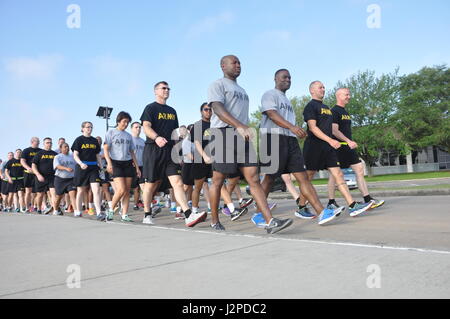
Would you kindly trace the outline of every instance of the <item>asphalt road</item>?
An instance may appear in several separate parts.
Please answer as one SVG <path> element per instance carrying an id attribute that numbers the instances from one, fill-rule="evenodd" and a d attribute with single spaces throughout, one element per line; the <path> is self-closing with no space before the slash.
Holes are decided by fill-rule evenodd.
<path id="1" fill-rule="evenodd" d="M 291 227 L 275 235 L 267 235 L 264 230 L 256 228 L 249 220 L 253 210 L 236 222 L 232 222 L 222 215 L 221 219 L 227 231 L 223 233 L 212 232 L 207 221 L 189 230 L 166 210 L 155 218 L 156 226 L 142 225 L 142 211 L 130 214 L 137 222 L 125 225 L 118 220 L 106 223 L 97 222 L 90 217 L 81 218 L 0 213 L 0 298 L 219 298 L 280 298 L 284 299 L 311 298 L 450 298 L 450 197 L 444 196 L 387 198 L 386 205 L 354 219 L 345 214 L 326 226 L 318 226 L 316 221 L 295 220 Z M 292 201 L 280 200 L 274 213 L 276 217 L 292 217 L 294 206 Z"/>

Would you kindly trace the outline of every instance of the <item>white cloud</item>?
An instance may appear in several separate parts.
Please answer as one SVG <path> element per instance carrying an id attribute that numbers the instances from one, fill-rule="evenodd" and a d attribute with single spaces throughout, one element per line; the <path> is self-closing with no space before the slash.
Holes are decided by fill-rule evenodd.
<path id="1" fill-rule="evenodd" d="M 7 59 L 4 62 L 4 66 L 7 72 L 11 75 L 14 80 L 23 81 L 31 80 L 36 81 L 46 81 L 54 79 L 55 75 L 62 65 L 64 58 L 58 54 L 53 55 L 48 55 L 36 57 L 19 57 Z"/>
<path id="2" fill-rule="evenodd" d="M 186 37 L 189 40 L 200 37 L 207 33 L 212 33 L 216 31 L 219 27 L 223 25 L 227 25 L 233 23 L 235 17 L 233 13 L 229 11 L 224 11 L 217 15 L 203 18 L 203 19 L 190 27 L 187 32 Z"/>

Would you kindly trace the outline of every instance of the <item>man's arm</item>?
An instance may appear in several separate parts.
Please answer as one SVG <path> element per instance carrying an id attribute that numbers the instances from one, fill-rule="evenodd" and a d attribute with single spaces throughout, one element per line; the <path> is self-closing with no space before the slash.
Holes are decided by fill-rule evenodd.
<path id="1" fill-rule="evenodd" d="M 25 158 L 21 158 L 20 161 L 21 164 L 27 171 L 32 172 L 32 168 L 29 166 L 28 165 Z"/>
<path id="2" fill-rule="evenodd" d="M 267 110 L 265 112 L 270 119 L 277 125 L 283 128 L 289 129 L 290 131 L 300 138 L 304 138 L 307 135 L 305 131 L 301 128 L 292 124 L 284 119 L 276 110 Z"/>
<path id="3" fill-rule="evenodd" d="M 347 138 L 339 129 L 339 125 L 340 124 L 334 123 L 332 125 L 332 134 L 340 140 L 347 143 L 350 148 L 353 149 L 357 147 L 357 143 Z"/>
<path id="4" fill-rule="evenodd" d="M 333 148 L 337 149 L 341 147 L 341 145 L 338 141 L 331 138 L 324 133 L 317 127 L 316 122 L 317 124 L 316 120 L 312 120 L 312 119 L 307 121 L 309 129 L 316 137 L 330 144 Z"/>
<path id="5" fill-rule="evenodd" d="M 155 141 L 156 144 L 160 147 L 162 147 L 167 144 L 168 141 L 163 137 L 159 136 L 152 128 L 151 122 L 147 121 L 143 121 L 144 134 L 149 138 Z"/>
<path id="6" fill-rule="evenodd" d="M 237 132 L 245 139 L 251 139 L 253 136 L 248 126 L 242 123 L 231 115 L 225 108 L 222 102 L 211 102 L 210 105 L 211 106 L 213 110 L 215 115 L 219 117 L 219 119 L 231 126 L 235 128 L 236 128 Z"/>

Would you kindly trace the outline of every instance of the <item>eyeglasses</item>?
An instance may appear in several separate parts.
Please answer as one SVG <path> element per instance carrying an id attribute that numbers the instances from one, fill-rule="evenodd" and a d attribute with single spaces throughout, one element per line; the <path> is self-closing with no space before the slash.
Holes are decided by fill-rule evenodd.
<path id="1" fill-rule="evenodd" d="M 212 111 L 211 108 L 204 108 L 203 111 L 207 112 L 211 112 Z"/>
<path id="2" fill-rule="evenodd" d="M 170 91 L 170 88 L 168 87 L 163 87 L 159 88 L 162 90 L 166 90 Z"/>

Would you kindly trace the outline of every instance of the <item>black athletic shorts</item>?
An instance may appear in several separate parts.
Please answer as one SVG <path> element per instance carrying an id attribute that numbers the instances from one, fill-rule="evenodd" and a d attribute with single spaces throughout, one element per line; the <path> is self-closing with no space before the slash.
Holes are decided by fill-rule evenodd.
<path id="1" fill-rule="evenodd" d="M 127 161 L 120 161 L 112 160 L 113 172 L 112 177 L 114 178 L 133 178 L 133 180 L 136 176 L 136 170 L 133 164 L 133 160 Z"/>
<path id="2" fill-rule="evenodd" d="M 54 184 L 56 193 L 56 195 L 62 195 L 68 193 L 72 191 L 76 191 L 76 187 L 74 183 L 74 179 L 72 178 L 61 178 L 57 176 L 55 176 Z"/>
<path id="3" fill-rule="evenodd" d="M 99 175 L 99 167 L 96 165 L 91 165 L 89 166 L 84 170 L 77 164 L 75 168 L 74 179 L 74 183 L 76 187 L 83 187 L 88 186 L 92 183 L 100 183 L 101 181 Z"/>
<path id="4" fill-rule="evenodd" d="M 317 171 L 326 169 L 332 167 L 340 167 L 340 165 L 336 150 L 324 141 L 314 141 L 308 137 L 305 142 L 303 151 L 305 164 L 307 170 L 313 171 Z"/>
<path id="5" fill-rule="evenodd" d="M 260 149 L 261 173 L 269 175 L 274 178 L 281 176 L 282 174 L 304 172 L 305 168 L 303 156 L 296 137 L 274 134 L 262 134 L 261 136 Z M 278 143 L 278 147 L 273 144 Z"/>
<path id="6" fill-rule="evenodd" d="M 194 180 L 199 180 L 204 178 L 207 179 L 212 177 L 212 166 L 211 164 L 197 163 L 193 163 L 192 166 L 192 176 Z"/>
<path id="7" fill-rule="evenodd" d="M 40 182 L 36 176 L 35 179 L 35 189 L 37 193 L 42 193 L 47 192 L 50 188 L 54 188 L 54 182 L 55 176 L 53 175 L 43 175 L 43 176 L 45 180 L 44 182 Z"/>
<path id="8" fill-rule="evenodd" d="M 210 130 L 212 134 L 211 139 L 211 150 L 213 163 L 212 166 L 213 171 L 216 171 L 229 176 L 231 175 L 238 176 L 241 167 L 257 167 L 258 165 L 257 153 L 253 145 L 250 141 L 245 140 L 232 128 L 215 128 Z"/>
<path id="9" fill-rule="evenodd" d="M 177 164 L 172 161 L 171 155 L 172 147 L 165 147 L 161 148 L 153 143 L 149 143 L 145 145 L 143 155 L 143 160 L 144 164 L 143 169 L 143 177 L 145 182 L 152 183 L 163 179 L 168 176 L 181 175 L 181 166 Z"/>
<path id="10" fill-rule="evenodd" d="M 31 173 L 24 172 L 24 187 L 27 188 L 32 188 L 32 191 L 34 194 L 35 190 L 35 175 Z"/>
<path id="11" fill-rule="evenodd" d="M 8 182 L 3 180 L 1 182 L 1 194 L 6 195 L 8 195 L 9 191 L 8 193 Z"/>
<path id="12" fill-rule="evenodd" d="M 143 177 L 143 167 L 140 166 L 139 169 L 141 173 L 141 177 L 138 177 L 137 174 L 133 180 L 131 187 L 133 189 L 137 187 L 140 185 L 145 183 L 145 181 Z"/>
<path id="13" fill-rule="evenodd" d="M 13 180 L 13 183 L 11 184 L 8 183 L 8 193 L 16 193 L 20 191 L 24 191 L 24 181 L 22 177 L 21 179 Z"/>
<path id="14" fill-rule="evenodd" d="M 100 184 L 102 185 L 106 184 L 110 184 L 112 180 L 110 175 L 106 170 L 106 168 L 99 170 Z"/>
<path id="15" fill-rule="evenodd" d="M 191 163 L 184 163 L 182 166 L 182 173 L 181 173 L 183 184 L 191 186 L 194 185 L 194 181 L 193 174 L 192 175 L 193 164 Z"/>
<path id="16" fill-rule="evenodd" d="M 348 168 L 352 165 L 356 164 L 361 163 L 361 161 L 358 156 L 356 150 L 350 148 L 347 144 L 342 144 L 341 146 L 337 151 L 337 153 L 341 168 Z"/>

